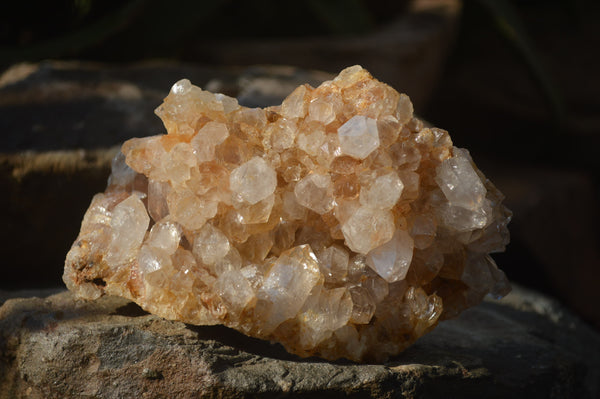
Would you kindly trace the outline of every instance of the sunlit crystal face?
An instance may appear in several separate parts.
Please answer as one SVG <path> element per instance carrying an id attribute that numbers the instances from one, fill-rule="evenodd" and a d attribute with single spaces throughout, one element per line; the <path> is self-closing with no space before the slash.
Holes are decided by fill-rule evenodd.
<path id="1" fill-rule="evenodd" d="M 333 185 L 329 174 L 310 174 L 297 183 L 294 190 L 297 202 L 301 205 L 319 214 L 324 214 L 333 208 L 334 204 L 334 200 L 332 195 Z"/>
<path id="2" fill-rule="evenodd" d="M 361 191 L 360 196 L 360 200 L 361 204 L 371 207 L 381 209 L 392 209 L 399 199 L 405 186 L 395 171 L 388 171 L 390 172 L 375 178 L 371 181 L 369 185 L 364 187 Z"/>
<path id="3" fill-rule="evenodd" d="M 242 200 L 246 201 L 250 204 L 254 204 L 264 199 L 273 193 L 277 184 L 275 171 L 267 164 L 265 160 L 259 157 L 255 157 L 232 171 L 230 177 L 230 188 L 233 194 L 239 196 Z"/>
<path id="4" fill-rule="evenodd" d="M 342 227 L 342 231 L 347 244 L 349 248 L 356 252 L 364 254 L 386 243 L 392 238 L 395 228 L 392 214 L 388 211 L 378 210 L 365 206 L 360 206 L 352 215 Z"/>
<path id="5" fill-rule="evenodd" d="M 367 256 L 367 264 L 388 282 L 394 282 L 404 280 L 408 271 L 412 259 L 414 246 L 412 237 L 405 230 L 397 230 L 391 240 L 369 252 Z"/>
<path id="6" fill-rule="evenodd" d="M 357 115 L 353 117 L 338 129 L 338 135 L 341 149 L 343 153 L 359 159 L 364 159 L 376 149 L 379 145 L 379 139 L 377 125 L 375 120 L 364 116 Z"/>
<path id="7" fill-rule="evenodd" d="M 66 258 L 64 280 L 80 297 L 94 298 L 105 293 L 127 297 L 154 314 L 192 324 L 223 324 L 255 337 L 280 342 L 291 352 L 304 356 L 316 355 L 329 359 L 344 357 L 357 361 L 380 361 L 398 353 L 435 326 L 437 322 L 479 302 L 487 292 L 500 297 L 509 291 L 507 280 L 487 253 L 502 250 L 508 241 L 509 211 L 501 205 L 502 196 L 475 167 L 467 151 L 453 147 L 447 131 L 427 127 L 414 117 L 411 99 L 376 80 L 358 65 L 316 88 L 300 85 L 278 107 L 248 109 L 240 106 L 234 98 L 201 90 L 186 79 L 178 81 L 157 111 L 169 134 L 126 141 L 114 162 L 107 192 L 95 196 L 83 220 L 80 234 Z"/>

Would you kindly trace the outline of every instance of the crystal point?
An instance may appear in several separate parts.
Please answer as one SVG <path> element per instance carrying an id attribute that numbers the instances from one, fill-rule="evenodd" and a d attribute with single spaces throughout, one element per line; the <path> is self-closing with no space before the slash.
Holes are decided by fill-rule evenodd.
<path id="1" fill-rule="evenodd" d="M 133 194 L 126 199 L 116 205 L 112 213 L 110 224 L 112 232 L 111 240 L 106 253 L 106 262 L 113 267 L 117 267 L 123 264 L 132 258 L 142 243 L 149 223 L 149 217 L 143 204 L 137 195 Z"/>
<path id="2" fill-rule="evenodd" d="M 255 204 L 264 199 L 273 193 L 277 184 L 277 179 L 276 172 L 269 166 L 265 160 L 259 157 L 255 157 L 232 171 L 230 177 L 230 187 L 233 193 L 239 195 L 240 198 L 251 204 Z"/>
<path id="3" fill-rule="evenodd" d="M 295 193 L 297 202 L 301 205 L 319 214 L 324 214 L 333 208 L 334 204 L 332 194 L 333 188 L 331 178 L 329 174 L 310 174 L 296 184 L 294 191 Z"/>
<path id="4" fill-rule="evenodd" d="M 338 135 L 342 152 L 350 156 L 360 159 L 364 159 L 376 149 L 380 144 L 377 125 L 374 119 L 359 115 L 353 117 L 338 129 Z"/>
<path id="5" fill-rule="evenodd" d="M 405 278 L 412 260 L 414 244 L 413 238 L 404 230 L 396 230 L 391 240 L 369 252 L 367 256 L 367 264 L 383 278 L 389 282 L 393 282 L 406 279 Z"/>

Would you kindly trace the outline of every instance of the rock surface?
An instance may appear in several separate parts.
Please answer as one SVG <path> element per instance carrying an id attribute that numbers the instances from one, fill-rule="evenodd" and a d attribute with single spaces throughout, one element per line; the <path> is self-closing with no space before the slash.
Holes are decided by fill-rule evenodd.
<path id="1" fill-rule="evenodd" d="M 331 363 L 312 358 L 301 359 L 285 352 L 280 346 L 249 338 L 224 327 L 198 327 L 166 320 L 144 312 L 134 304 L 121 298 L 107 297 L 91 302 L 78 301 L 67 291 L 42 299 L 33 297 L 7 300 L 0 309 L 0 398 L 117 398 L 272 397 L 292 394 L 305 397 L 334 397 L 419 398 L 482 398 L 596 398 L 600 393 L 600 336 L 553 301 L 526 289 L 516 287 L 512 293 L 499 302 L 485 302 L 444 323 L 399 356 L 384 364 Z"/>

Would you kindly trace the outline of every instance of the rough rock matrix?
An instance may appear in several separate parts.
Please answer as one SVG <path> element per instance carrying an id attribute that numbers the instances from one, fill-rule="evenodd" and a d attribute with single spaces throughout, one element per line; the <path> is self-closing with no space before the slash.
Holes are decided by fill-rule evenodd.
<path id="1" fill-rule="evenodd" d="M 153 314 L 198 325 L 223 324 L 251 336 L 280 342 L 288 351 L 303 356 L 316 355 L 330 360 L 342 357 L 357 361 L 380 361 L 397 354 L 444 319 L 480 302 L 488 292 L 500 297 L 511 290 L 504 275 L 488 254 L 505 249 L 510 212 L 501 203 L 503 196 L 474 165 L 467 151 L 453 146 L 447 131 L 427 127 L 415 117 L 409 97 L 376 80 L 360 66 L 353 66 L 316 88 L 299 86 L 278 106 L 264 109 L 240 107 L 234 98 L 201 90 L 186 80 L 178 81 L 157 111 L 169 134 L 128 140 L 115 160 L 106 192 L 95 196 L 83 220 L 80 234 L 67 256 L 63 278 L 70 290 L 87 299 L 109 294 L 129 298 Z"/>

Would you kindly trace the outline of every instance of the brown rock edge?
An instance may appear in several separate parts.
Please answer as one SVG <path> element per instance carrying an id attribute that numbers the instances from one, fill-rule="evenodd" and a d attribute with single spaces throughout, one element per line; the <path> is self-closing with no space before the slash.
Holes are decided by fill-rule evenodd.
<path id="1" fill-rule="evenodd" d="M 280 346 L 247 337 L 225 327 L 198 327 L 170 321 L 146 313 L 134 304 L 122 298 L 107 297 L 91 302 L 77 300 L 68 292 L 61 292 L 43 299 L 32 297 L 8 299 L 0 308 L 0 398 L 115 398 L 271 397 L 291 394 L 309 397 L 346 397 L 409 398 L 418 397 L 503 398 L 507 397 L 540 398 L 596 398 L 600 393 L 600 336 L 551 299 L 516 286 L 514 292 L 500 302 L 485 302 L 444 323 L 399 356 L 384 364 L 356 364 L 349 362 L 326 362 L 315 358 L 301 359 L 285 352 Z M 0 301 L 9 297 L 0 291 Z"/>

